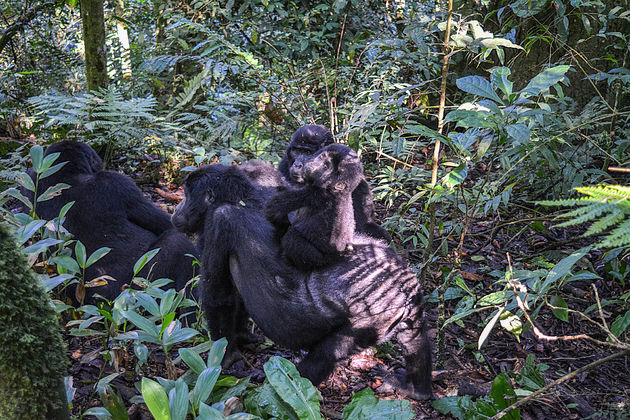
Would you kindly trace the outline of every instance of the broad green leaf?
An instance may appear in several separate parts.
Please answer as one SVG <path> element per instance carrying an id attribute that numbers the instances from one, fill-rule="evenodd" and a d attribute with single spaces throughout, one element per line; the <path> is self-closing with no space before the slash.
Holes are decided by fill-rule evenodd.
<path id="1" fill-rule="evenodd" d="M 138 343 L 134 344 L 134 353 L 138 360 L 140 365 L 144 365 L 147 362 L 149 353 L 146 345 L 141 343 Z"/>
<path id="2" fill-rule="evenodd" d="M 507 78 L 511 73 L 510 69 L 506 67 L 496 67 L 491 70 L 490 78 L 491 84 L 499 88 L 505 95 L 509 97 L 513 91 L 513 83 Z"/>
<path id="3" fill-rule="evenodd" d="M 9 188 L 0 194 L 0 198 L 6 195 L 10 196 L 18 200 L 24 204 L 29 210 L 32 210 L 33 206 L 33 205 L 30 200 L 23 195 L 17 188 Z"/>
<path id="4" fill-rule="evenodd" d="M 103 407 L 93 407 L 83 412 L 84 417 L 85 416 L 94 416 L 99 420 L 113 420 L 111 414 Z"/>
<path id="5" fill-rule="evenodd" d="M 60 152 L 56 152 L 50 154 L 46 156 L 42 159 L 42 162 L 39 173 L 40 173 L 40 178 L 44 178 L 50 174 L 46 174 L 46 172 L 50 170 L 52 165 L 57 159 L 60 155 Z M 61 165 L 62 166 L 68 162 L 62 162 Z M 56 169 L 53 173 L 57 171 Z"/>
<path id="6" fill-rule="evenodd" d="M 509 291 L 497 291 L 499 292 L 494 292 L 482 297 L 478 302 L 478 305 L 483 306 L 492 306 L 499 305 L 504 303 L 508 300 L 512 298 L 513 292 Z"/>
<path id="7" fill-rule="evenodd" d="M 157 249 L 151 250 L 142 255 L 135 264 L 134 267 L 134 278 L 142 269 L 160 250 L 158 247 Z"/>
<path id="8" fill-rule="evenodd" d="M 506 373 L 502 373 L 494 379 L 490 395 L 496 407 L 500 410 L 507 408 L 515 399 L 506 400 L 506 396 L 515 396 L 514 390 L 511 386 Z M 520 412 L 517 410 L 511 410 L 504 418 L 516 420 L 520 419 Z"/>
<path id="9" fill-rule="evenodd" d="M 153 380 L 147 378 L 143 378 L 141 384 L 142 394 L 144 401 L 155 420 L 171 420 L 168 397 L 162 386 Z"/>
<path id="10" fill-rule="evenodd" d="M 566 73 L 570 67 L 569 65 L 559 65 L 545 70 L 533 78 L 521 92 L 521 96 L 527 96 L 538 95 L 557 83 L 564 79 Z"/>
<path id="11" fill-rule="evenodd" d="M 72 278 L 73 278 L 73 276 L 68 274 L 61 274 L 56 276 L 51 278 L 52 277 L 45 276 L 43 280 L 42 281 L 45 291 L 48 292 L 64 282 Z"/>
<path id="12" fill-rule="evenodd" d="M 619 315 L 612 324 L 610 328 L 611 332 L 617 337 L 624 333 L 624 332 L 630 325 L 630 310 L 623 315 Z"/>
<path id="13" fill-rule="evenodd" d="M 65 255 L 60 255 L 49 259 L 48 264 L 54 264 L 58 266 L 58 271 L 63 271 L 69 273 L 75 274 L 80 273 L 81 269 L 75 259 L 69 256 Z M 60 267 L 63 270 L 59 270 Z"/>
<path id="14" fill-rule="evenodd" d="M 212 391 L 221 372 L 221 367 L 211 367 L 204 370 L 199 376 L 193 390 L 193 407 L 199 407 L 200 403 L 205 402 L 209 397 Z"/>
<path id="15" fill-rule="evenodd" d="M 34 183 L 32 179 L 27 173 L 22 172 L 16 174 L 15 177 L 16 182 L 26 189 L 32 192 L 35 192 L 35 187 Z"/>
<path id="16" fill-rule="evenodd" d="M 111 385 L 107 385 L 101 388 L 100 394 L 101 400 L 104 406 L 112 416 L 112 420 L 128 420 L 128 415 L 123 401 L 119 393 L 114 390 Z"/>
<path id="17" fill-rule="evenodd" d="M 523 144 L 529 142 L 530 138 L 530 130 L 528 126 L 524 124 L 520 123 L 510 125 L 506 126 L 505 129 L 510 138 L 514 140 L 518 144 Z"/>
<path id="18" fill-rule="evenodd" d="M 31 148 L 29 154 L 30 154 L 31 160 L 33 166 L 33 170 L 37 173 L 41 173 L 42 171 L 41 167 L 42 165 L 43 149 L 40 145 L 36 145 L 32 147 Z"/>
<path id="19" fill-rule="evenodd" d="M 443 414 L 451 414 L 455 417 L 459 419 L 464 419 L 465 417 L 464 411 L 462 408 L 463 406 L 467 406 L 471 404 L 471 396 L 456 397 L 458 396 L 453 396 L 451 397 L 445 397 L 435 401 L 433 401 L 431 405 L 439 412 Z"/>
<path id="20" fill-rule="evenodd" d="M 175 383 L 175 387 L 169 391 L 169 407 L 171 415 L 171 420 L 185 420 L 188 411 L 189 401 L 189 395 L 188 386 L 181 376 Z"/>
<path id="21" fill-rule="evenodd" d="M 40 241 L 25 248 L 24 251 L 27 254 L 38 254 L 42 252 L 47 251 L 50 247 L 58 244 L 64 241 L 60 240 L 51 238 L 47 238 Z"/>
<path id="22" fill-rule="evenodd" d="M 195 373 L 200 374 L 207 368 L 201 356 L 195 351 L 188 348 L 180 348 L 178 351 L 181 358 Z"/>
<path id="23" fill-rule="evenodd" d="M 89 267 L 95 263 L 104 256 L 111 251 L 111 248 L 106 247 L 102 247 L 93 252 L 88 259 L 86 263 L 86 268 Z"/>
<path id="24" fill-rule="evenodd" d="M 445 122 L 449 122 L 456 121 L 457 127 L 461 127 L 468 128 L 472 127 L 481 128 L 494 128 L 495 125 L 487 114 L 477 110 L 463 109 L 456 109 L 456 110 L 449 112 L 444 119 Z"/>
<path id="25" fill-rule="evenodd" d="M 405 400 L 379 400 L 370 388 L 365 389 L 355 394 L 350 402 L 344 409 L 342 418 L 345 420 L 362 420 L 366 419 L 375 420 L 410 420 L 415 418 L 415 413 L 413 407 L 409 401 Z"/>
<path id="26" fill-rule="evenodd" d="M 139 304 L 153 316 L 158 317 L 161 315 L 158 304 L 154 298 L 146 293 L 142 292 L 138 292 L 140 293 L 135 293 L 135 296 Z"/>
<path id="27" fill-rule="evenodd" d="M 489 81 L 480 76 L 466 76 L 456 80 L 456 84 L 458 88 L 468 93 L 490 99 L 498 103 L 504 103 L 497 94 Z"/>
<path id="28" fill-rule="evenodd" d="M 565 322 L 568 322 L 568 312 L 567 308 L 568 308 L 566 301 L 562 298 L 555 295 L 550 298 L 550 302 L 552 306 L 559 308 L 557 309 L 552 309 L 552 313 L 559 319 Z"/>
<path id="29" fill-rule="evenodd" d="M 267 379 L 279 396 L 294 409 L 300 419 L 313 419 L 311 420 L 323 419 L 320 413 L 318 396 L 317 391 L 308 379 L 302 378 L 293 364 L 289 361 L 283 358 L 274 355 L 268 362 L 264 364 L 264 370 L 267 376 Z"/>
<path id="30" fill-rule="evenodd" d="M 509 311 L 504 311 L 500 317 L 500 325 L 506 330 L 510 332 L 515 336 L 518 341 L 520 341 L 520 336 L 522 332 L 523 328 L 522 322 L 519 317 Z"/>
<path id="31" fill-rule="evenodd" d="M 546 293 L 553 284 L 563 277 L 570 274 L 572 266 L 590 251 L 590 247 L 585 247 L 574 252 L 560 261 L 551 269 L 542 285 L 539 293 Z"/>
<path id="32" fill-rule="evenodd" d="M 466 178 L 468 174 L 467 166 L 465 161 L 458 166 L 450 171 L 444 178 L 444 182 L 447 187 L 452 188 L 462 183 Z"/>
<path id="33" fill-rule="evenodd" d="M 478 349 L 482 349 L 481 348 L 487 339 L 487 338 L 499 319 L 504 309 L 500 308 L 497 312 L 492 318 L 486 325 L 482 331 L 478 339 Z"/>
<path id="34" fill-rule="evenodd" d="M 57 172 L 64 166 L 69 162 L 62 162 L 60 163 L 55 165 L 43 171 L 40 175 L 40 179 L 42 179 L 52 175 Z M 54 153 L 54 154 L 47 156 L 47 158 L 53 155 L 59 153 Z"/>
<path id="35" fill-rule="evenodd" d="M 43 193 L 37 197 L 37 202 L 47 201 L 61 194 L 63 190 L 70 188 L 70 185 L 62 183 L 59 183 L 50 187 Z"/>
<path id="36" fill-rule="evenodd" d="M 213 343 L 211 348 L 208 354 L 207 363 L 207 367 L 216 366 L 220 366 L 224 356 L 228 343 L 226 338 L 221 338 Z"/>
<path id="37" fill-rule="evenodd" d="M 185 341 L 199 334 L 197 330 L 190 328 L 181 328 L 181 325 L 179 321 L 171 323 L 162 336 L 162 343 L 166 346 L 171 346 L 178 343 Z"/>
<path id="38" fill-rule="evenodd" d="M 86 249 L 82 242 L 81 241 L 77 241 L 75 247 L 75 254 L 76 260 L 80 267 L 84 269 L 86 268 Z"/>
<path id="39" fill-rule="evenodd" d="M 43 227 L 48 221 L 36 219 L 31 221 L 27 225 L 22 226 L 17 230 L 16 237 L 16 242 L 20 245 L 24 244 L 27 241 L 33 236 L 33 234 Z"/>
<path id="40" fill-rule="evenodd" d="M 130 309 L 131 310 L 124 311 L 123 315 L 137 327 L 146 333 L 156 338 L 159 336 L 159 330 L 157 326 L 151 321 L 135 312 L 134 310 Z"/>
<path id="41" fill-rule="evenodd" d="M 224 420 L 225 416 L 218 410 L 214 408 L 202 403 L 199 410 L 199 416 L 195 420 Z"/>
<path id="42" fill-rule="evenodd" d="M 245 400 L 246 411 L 253 414 L 258 415 L 264 418 L 274 418 L 285 420 L 299 420 L 292 407 L 280 398 L 267 379 L 263 385 L 249 392 Z"/>

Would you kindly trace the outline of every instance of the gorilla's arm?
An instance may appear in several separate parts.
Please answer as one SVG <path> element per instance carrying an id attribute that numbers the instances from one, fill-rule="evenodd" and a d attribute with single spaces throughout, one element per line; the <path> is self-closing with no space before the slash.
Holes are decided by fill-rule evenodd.
<path id="1" fill-rule="evenodd" d="M 278 193 L 268 201 L 265 210 L 265 216 L 270 222 L 276 226 L 287 226 L 289 223 L 288 218 L 288 214 L 303 207 L 311 206 L 316 197 L 312 188 L 304 187 L 302 188 L 294 189 L 282 191 Z"/>
<path id="2" fill-rule="evenodd" d="M 169 215 L 150 202 L 130 178 L 117 173 L 116 172 L 102 172 L 98 174 L 102 181 L 111 185 L 115 185 L 118 191 L 117 195 L 124 200 L 124 207 L 128 220 L 132 223 L 159 236 L 165 231 L 172 228 Z"/>

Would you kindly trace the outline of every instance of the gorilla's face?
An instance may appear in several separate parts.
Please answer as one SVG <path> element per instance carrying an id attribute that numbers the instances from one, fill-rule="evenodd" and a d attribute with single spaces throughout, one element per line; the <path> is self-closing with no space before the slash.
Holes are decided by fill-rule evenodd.
<path id="1" fill-rule="evenodd" d="M 295 161 L 290 170 L 291 174 L 295 179 L 299 179 L 301 183 L 305 183 L 334 192 L 353 191 L 358 185 L 363 178 L 362 166 L 358 156 L 353 150 L 346 146 L 339 144 L 332 144 L 325 147 L 312 156 L 303 156 L 299 159 Z"/>

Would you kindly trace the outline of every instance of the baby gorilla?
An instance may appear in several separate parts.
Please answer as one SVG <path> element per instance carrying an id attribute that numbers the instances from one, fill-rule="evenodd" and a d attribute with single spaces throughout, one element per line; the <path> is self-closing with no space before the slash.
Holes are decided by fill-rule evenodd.
<path id="1" fill-rule="evenodd" d="M 302 180 L 305 186 L 280 192 L 268 201 L 266 209 L 266 217 L 276 227 L 278 236 L 282 236 L 281 245 L 284 256 L 294 266 L 303 270 L 310 270 L 330 265 L 339 259 L 342 252 L 353 249 L 351 244 L 355 231 L 355 226 L 352 193 L 363 179 L 363 170 L 357 154 L 349 147 L 339 144 L 332 144 L 323 148 L 311 158 L 304 156 L 295 160 L 290 170 L 295 179 Z M 289 212 L 298 210 L 290 224 L 288 219 Z"/>

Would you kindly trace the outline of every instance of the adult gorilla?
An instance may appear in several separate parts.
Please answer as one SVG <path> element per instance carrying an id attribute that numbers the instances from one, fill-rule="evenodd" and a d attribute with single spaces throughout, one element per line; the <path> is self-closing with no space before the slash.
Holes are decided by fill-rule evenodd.
<path id="1" fill-rule="evenodd" d="M 290 169 L 295 161 L 299 158 L 306 158 L 328 145 L 334 143 L 334 139 L 332 134 L 324 125 L 306 125 L 298 129 L 293 135 L 285 155 L 279 164 L 278 169 L 289 182 L 300 183 L 300 180 L 292 176 Z M 364 177 L 352 193 L 352 197 L 354 212 L 356 231 L 387 242 L 391 242 L 391 237 L 388 232 L 375 221 L 374 216 L 374 206 L 372 196 L 369 185 Z"/>
<path id="2" fill-rule="evenodd" d="M 384 242 L 359 235 L 353 242 L 354 251 L 329 267 L 309 272 L 300 271 L 288 265 L 280 255 L 279 243 L 274 240 L 274 227 L 263 217 L 262 210 L 266 192 L 254 185 L 238 167 L 218 165 L 204 166 L 190 174 L 184 184 L 185 196 L 172 217 L 173 225 L 184 232 L 198 233 L 203 237 L 201 294 L 202 304 L 212 338 L 227 337 L 230 344 L 226 360 L 233 360 L 236 344 L 246 333 L 246 322 L 248 313 L 267 336 L 279 344 L 295 349 L 309 349 L 308 355 L 297 365 L 301 374 L 317 385 L 330 374 L 336 362 L 364 348 L 392 337 L 397 339 L 403 348 L 406 362 L 406 374 L 400 378 L 392 378 L 392 382 L 405 394 L 417 399 L 431 397 L 431 358 L 424 317 L 422 295 L 417 279 L 404 262 Z"/>
<path id="3" fill-rule="evenodd" d="M 58 216 L 62 206 L 71 201 L 75 202 L 68 212 L 63 226 L 84 244 L 89 255 L 100 247 L 110 247 L 111 251 L 86 270 L 86 281 L 107 274 L 117 280 L 106 285 L 87 289 L 89 294 L 96 293 L 113 300 L 120 292 L 122 286 L 132 279 L 134 263 L 147 251 L 160 247 L 159 252 L 141 274 L 150 274 L 153 279 L 164 277 L 174 280 L 176 288 L 181 289 L 193 275 L 192 259 L 185 254 L 197 255 L 196 249 L 186 236 L 172 228 L 169 215 L 148 201 L 129 177 L 115 172 L 102 170 L 102 160 L 92 148 L 85 143 L 65 141 L 48 146 L 44 156 L 59 152 L 56 163 L 67 162 L 60 170 L 52 175 L 39 180 L 38 194 L 42 193 L 55 184 L 64 183 L 72 186 L 53 199 L 37 203 L 36 212 L 41 218 L 50 220 Z"/>

